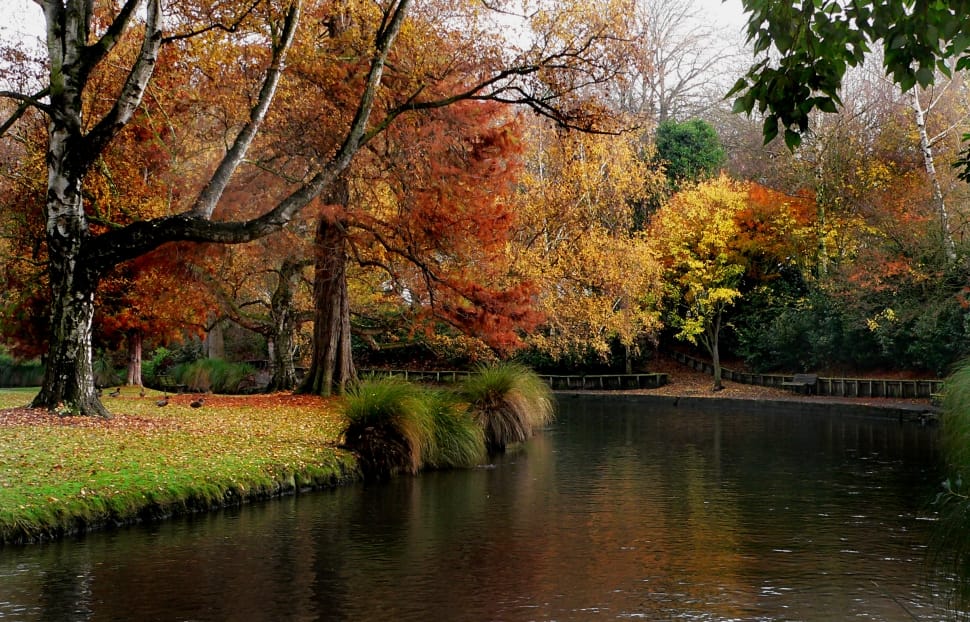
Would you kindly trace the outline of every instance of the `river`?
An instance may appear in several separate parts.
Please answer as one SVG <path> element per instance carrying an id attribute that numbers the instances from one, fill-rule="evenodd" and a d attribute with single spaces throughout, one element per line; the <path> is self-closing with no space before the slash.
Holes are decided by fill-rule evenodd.
<path id="1" fill-rule="evenodd" d="M 659 409 L 623 398 L 562 397 L 556 422 L 533 441 L 473 470 L 422 474 L 380 485 L 350 486 L 153 524 L 95 533 L 54 543 L 0 549 L 0 618 L 14 620 L 412 620 L 416 621 L 647 620 L 946 620 L 945 585 L 936 584 L 926 558 L 935 517 L 928 503 L 939 488 L 938 429 L 884 419 L 780 412 Z"/>

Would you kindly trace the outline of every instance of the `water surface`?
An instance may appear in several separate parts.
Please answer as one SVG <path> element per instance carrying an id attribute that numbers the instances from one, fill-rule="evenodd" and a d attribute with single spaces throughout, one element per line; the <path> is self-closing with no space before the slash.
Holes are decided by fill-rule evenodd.
<path id="1" fill-rule="evenodd" d="M 468 471 L 433 473 L 376 486 L 353 486 L 163 523 L 94 534 L 57 543 L 0 549 L 0 618 L 16 620 L 629 620 L 941 620 L 947 616 L 937 587 L 927 580 L 926 550 L 933 524 L 926 505 L 939 486 L 936 430 L 893 421 L 816 415 L 696 412 L 680 409 L 657 410 L 622 398 L 563 398 L 557 422 L 539 438 L 483 467 Z"/>

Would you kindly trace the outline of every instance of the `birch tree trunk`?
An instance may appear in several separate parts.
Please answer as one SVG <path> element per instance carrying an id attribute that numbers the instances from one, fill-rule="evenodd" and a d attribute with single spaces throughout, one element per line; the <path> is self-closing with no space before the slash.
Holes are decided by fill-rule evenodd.
<path id="1" fill-rule="evenodd" d="M 279 280 L 273 294 L 270 305 L 270 325 L 267 340 L 272 346 L 269 351 L 270 359 L 271 379 L 267 391 L 291 390 L 297 387 L 298 381 L 296 374 L 294 359 L 296 351 L 296 346 L 294 338 L 298 324 L 298 313 L 293 306 L 294 293 L 293 288 L 295 280 L 307 264 L 301 261 L 286 260 L 279 271 Z"/>
<path id="2" fill-rule="evenodd" d="M 82 120 L 83 94 L 92 70 L 112 49 L 142 3 L 138 0 L 126 0 L 116 18 L 95 45 L 90 44 L 93 4 L 89 2 L 44 0 L 41 4 L 46 19 L 49 63 L 49 103 L 41 106 L 49 116 L 49 140 L 47 158 L 46 230 L 51 294 L 51 342 L 43 384 L 32 405 L 61 412 L 108 417 L 108 412 L 96 395 L 92 359 L 92 337 L 95 295 L 101 277 L 109 266 L 88 260 L 87 251 L 92 242 L 83 204 L 82 180 L 93 163 L 116 134 L 129 120 L 139 105 L 153 71 L 161 43 L 159 0 L 148 0 L 141 50 L 111 110 L 85 133 Z"/>
<path id="3" fill-rule="evenodd" d="M 931 142 L 926 129 L 925 111 L 919 98 L 919 90 L 914 88 L 911 94 L 911 106 L 915 114 L 915 121 L 920 139 L 920 147 L 926 172 L 930 179 L 939 220 L 943 250 L 947 261 L 952 263 L 956 258 L 955 244 L 950 232 L 949 217 L 940 182 L 935 166 Z"/>

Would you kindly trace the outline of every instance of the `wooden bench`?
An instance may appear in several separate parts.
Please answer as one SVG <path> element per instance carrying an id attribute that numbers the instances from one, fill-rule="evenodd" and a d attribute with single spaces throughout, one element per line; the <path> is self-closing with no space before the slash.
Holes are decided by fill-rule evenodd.
<path id="1" fill-rule="evenodd" d="M 818 374 L 795 374 L 791 381 L 782 381 L 781 386 L 786 388 L 790 388 L 797 392 L 801 393 L 804 390 L 806 394 L 814 394 L 818 379 Z"/>
<path id="2" fill-rule="evenodd" d="M 166 392 L 178 393 L 182 393 L 187 390 L 187 385 L 177 383 L 173 377 L 166 374 L 156 376 L 156 383 L 160 389 Z"/>

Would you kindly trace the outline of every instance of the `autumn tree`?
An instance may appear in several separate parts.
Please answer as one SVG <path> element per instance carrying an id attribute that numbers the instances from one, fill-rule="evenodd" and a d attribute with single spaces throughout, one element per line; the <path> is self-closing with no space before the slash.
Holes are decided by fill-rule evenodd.
<path id="1" fill-rule="evenodd" d="M 628 364 L 641 344 L 653 338 L 658 330 L 659 266 L 643 235 L 634 231 L 638 206 L 663 188 L 662 174 L 650 166 L 634 133 L 613 136 L 566 133 L 539 121 L 530 124 L 526 142 L 530 145 L 517 199 L 520 220 L 510 246 L 517 270 L 538 286 L 537 306 L 546 319 L 538 331 L 528 337 L 532 347 L 555 360 L 606 360 L 614 342 L 625 348 Z"/>
<path id="2" fill-rule="evenodd" d="M 448 93 L 472 92 L 484 58 L 488 63 L 489 45 L 509 46 L 482 32 L 470 38 L 475 29 L 468 24 L 459 37 L 444 38 L 432 26 L 430 21 L 416 23 L 416 30 L 401 39 L 396 53 L 408 59 L 409 74 L 395 71 L 387 86 L 405 93 L 420 92 L 431 98 L 440 93 L 440 102 L 414 106 L 416 113 L 388 128 L 324 200 L 334 209 L 320 221 L 317 236 L 314 347 L 310 370 L 301 390 L 325 393 L 340 391 L 355 373 L 351 352 L 351 307 L 347 283 L 348 266 L 355 263 L 384 274 L 384 282 L 410 310 L 408 317 L 416 323 L 416 335 L 441 325 L 474 337 L 501 353 L 520 343 L 519 332 L 535 323 L 529 283 L 503 269 L 502 248 L 513 221 L 506 200 L 517 165 L 517 122 L 497 105 L 521 100 L 546 118 L 553 112 L 561 125 L 563 118 L 547 102 L 524 98 L 505 84 L 512 73 L 503 74 L 493 93 L 443 107 L 439 103 L 453 99 Z M 554 64 L 573 56 L 586 58 L 563 75 L 537 74 L 540 83 L 550 79 L 554 82 L 540 88 L 568 93 L 566 101 L 584 123 L 603 122 L 587 91 L 609 79 L 617 70 L 611 57 L 618 51 L 603 38 L 604 28 L 623 24 L 618 5 L 603 5 L 609 20 L 586 9 L 534 14 L 529 21 L 536 42 L 518 53 L 517 62 Z M 429 86 L 415 79 L 428 74 L 439 76 L 439 83 Z M 353 34 L 346 21 L 338 35 Z M 395 55 L 391 65 L 400 66 Z"/>
<path id="3" fill-rule="evenodd" d="M 649 232 L 664 266 L 664 279 L 668 288 L 667 297 L 670 302 L 669 318 L 677 332 L 676 338 L 703 346 L 711 357 L 714 369 L 714 391 L 722 389 L 719 341 L 725 321 L 725 313 L 741 296 L 740 283 L 745 267 L 743 260 L 731 246 L 739 231 L 737 216 L 747 205 L 747 188 L 722 176 L 680 192 L 653 215 Z"/>
<path id="4" fill-rule="evenodd" d="M 48 270 L 52 301 L 47 374 L 33 405 L 53 409 L 63 405 L 73 413 L 108 415 L 95 392 L 92 370 L 91 341 L 97 286 L 111 268 L 174 241 L 233 243 L 251 241 L 280 229 L 333 183 L 355 155 L 400 116 L 413 110 L 437 108 L 461 98 L 521 102 L 570 126 L 590 123 L 589 110 L 563 93 L 577 93 L 592 81 L 609 77 L 614 70 L 592 57 L 616 39 L 611 14 L 576 22 L 577 30 L 562 30 L 553 13 L 541 13 L 547 27 L 532 51 L 510 59 L 496 47 L 459 92 L 434 93 L 423 83 L 405 94 L 383 98 L 386 61 L 411 9 L 411 0 L 391 0 L 370 6 L 348 2 L 347 9 L 368 12 L 374 18 L 359 22 L 364 43 L 345 66 L 356 95 L 337 118 L 342 128 L 333 146 L 306 159 L 299 175 L 286 177 L 273 198 L 240 219 L 219 210 L 224 193 L 249 154 L 273 105 L 289 51 L 296 36 L 302 8 L 300 2 L 227 3 L 216 8 L 187 1 L 131 0 L 109 7 L 82 0 L 40 0 L 46 26 L 47 76 L 35 91 L 5 90 L 2 95 L 18 104 L 1 128 L 8 130 L 29 110 L 42 112 L 48 119 L 47 180 L 44 209 Z M 143 102 L 164 53 L 182 59 L 172 67 L 184 72 L 178 82 L 198 90 L 206 75 L 193 69 L 196 62 L 237 70 L 250 81 L 235 90 L 249 106 L 226 125 L 222 153 L 209 152 L 208 165 L 196 170 L 212 171 L 181 202 L 168 205 L 166 211 L 101 231 L 92 225 L 90 200 L 85 196 L 85 182 L 107 148 L 124 131 Z M 112 89 L 98 90 L 98 76 L 109 72 L 119 76 Z M 327 20 L 304 32 L 325 44 Z M 301 97 L 324 100 L 319 91 L 302 91 Z M 188 50 L 201 51 L 208 45 L 211 55 L 183 56 Z M 197 105 L 204 108 L 206 92 L 194 90 Z M 342 19 L 342 5 L 330 15 L 335 21 Z M 324 64 L 337 68 L 341 64 L 331 57 Z M 380 119 L 370 119 L 380 101 Z M 296 94 L 290 94 L 279 101 L 284 107 Z M 169 35 L 163 31 L 163 21 L 173 26 Z M 234 62 L 221 65 L 218 61 L 228 55 Z M 485 51 L 477 46 L 472 55 Z"/>
<path id="5" fill-rule="evenodd" d="M 339 191 L 324 198 L 329 205 L 317 226 L 315 291 L 316 309 L 314 356 L 302 391 L 323 392 L 340 389 L 353 378 L 351 302 L 347 276 L 354 263 L 371 274 L 378 273 L 388 296 L 396 296 L 399 304 L 408 307 L 412 333 L 420 334 L 441 324 L 479 339 L 502 353 L 519 343 L 518 331 L 533 324 L 529 283 L 508 276 L 503 247 L 514 221 L 508 198 L 518 166 L 518 123 L 497 103 L 464 102 L 399 123 L 381 137 L 379 157 L 361 158 L 349 172 Z"/>

